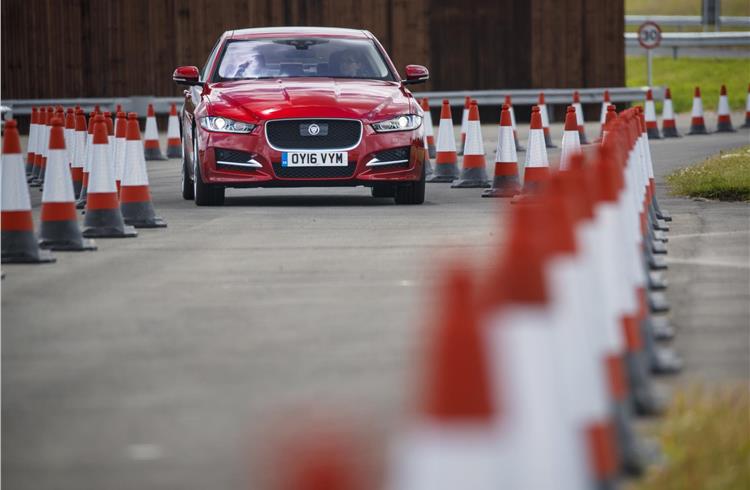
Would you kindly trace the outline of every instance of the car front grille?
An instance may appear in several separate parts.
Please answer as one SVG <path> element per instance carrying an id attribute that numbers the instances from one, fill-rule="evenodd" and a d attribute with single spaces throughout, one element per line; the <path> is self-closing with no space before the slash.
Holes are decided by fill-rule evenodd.
<path id="1" fill-rule="evenodd" d="M 362 131 L 362 124 L 355 120 L 333 119 L 290 119 L 286 120 L 270 120 L 265 125 L 267 139 L 271 146 L 280 150 L 323 150 L 346 149 L 356 146 L 360 139 Z M 308 134 L 307 128 L 314 124 L 322 129 L 314 136 Z"/>
<path id="2" fill-rule="evenodd" d="M 274 171 L 277 177 L 291 179 L 321 179 L 344 178 L 349 178 L 353 176 L 356 166 L 356 162 L 349 162 L 348 166 L 332 166 L 284 167 L 279 163 L 273 163 Z"/>

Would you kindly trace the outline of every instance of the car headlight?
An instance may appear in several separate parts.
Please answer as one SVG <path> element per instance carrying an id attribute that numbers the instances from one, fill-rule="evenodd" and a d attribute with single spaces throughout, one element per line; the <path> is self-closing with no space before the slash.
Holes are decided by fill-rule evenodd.
<path id="1" fill-rule="evenodd" d="M 371 124 L 371 125 L 376 132 L 404 131 L 417 129 L 421 125 L 422 117 L 414 114 L 405 114 L 407 115 L 402 115 L 389 120 Z"/>
<path id="2" fill-rule="evenodd" d="M 239 133 L 249 133 L 257 126 L 254 124 L 246 123 L 222 117 L 212 116 L 208 116 L 199 119 L 201 127 L 207 130 L 216 132 Z"/>

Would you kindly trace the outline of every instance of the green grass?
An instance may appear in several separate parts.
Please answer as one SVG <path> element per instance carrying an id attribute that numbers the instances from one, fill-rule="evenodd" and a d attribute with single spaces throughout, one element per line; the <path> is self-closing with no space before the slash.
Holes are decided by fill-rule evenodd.
<path id="1" fill-rule="evenodd" d="M 670 86 L 675 112 L 687 112 L 691 111 L 694 86 L 700 86 L 705 110 L 716 110 L 718 102 L 720 86 L 724 83 L 727 87 L 730 106 L 733 110 L 744 111 L 748 85 L 750 81 L 750 63 L 747 59 L 733 58 L 687 58 L 655 57 L 653 61 L 653 86 Z M 646 56 L 626 56 L 626 86 L 643 86 L 647 85 Z"/>
<path id="2" fill-rule="evenodd" d="M 740 148 L 724 151 L 717 155 L 711 157 L 700 164 L 678 170 L 667 176 L 667 182 L 670 186 L 673 194 L 727 201 L 750 201 L 750 145 Z"/>
<path id="3" fill-rule="evenodd" d="M 663 422 L 659 425 L 658 434 L 665 459 L 664 464 L 650 470 L 646 477 L 630 486 L 627 490 L 737 490 L 750 488 L 750 399 L 746 385 L 739 385 L 710 390 L 699 388 L 692 388 L 677 394 Z"/>
<path id="4" fill-rule="evenodd" d="M 701 15 L 702 11 L 702 0 L 625 0 L 625 13 L 630 15 Z M 721 15 L 726 16 L 746 16 L 750 15 L 750 3 L 746 0 L 721 0 Z"/>

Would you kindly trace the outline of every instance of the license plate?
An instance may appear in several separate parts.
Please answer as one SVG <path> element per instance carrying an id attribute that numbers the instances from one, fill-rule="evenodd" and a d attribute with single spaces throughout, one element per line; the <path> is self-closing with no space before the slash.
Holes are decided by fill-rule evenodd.
<path id="1" fill-rule="evenodd" d="M 348 152 L 282 152 L 282 167 L 306 167 L 339 166 L 348 166 Z"/>

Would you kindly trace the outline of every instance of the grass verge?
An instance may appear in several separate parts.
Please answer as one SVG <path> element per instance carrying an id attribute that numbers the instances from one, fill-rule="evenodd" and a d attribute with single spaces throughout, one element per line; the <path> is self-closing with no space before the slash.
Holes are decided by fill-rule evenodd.
<path id="1" fill-rule="evenodd" d="M 696 387 L 677 393 L 665 418 L 657 430 L 665 460 L 663 464 L 650 470 L 642 480 L 629 486 L 627 490 L 683 490 L 688 489 L 713 490 L 750 489 L 750 395 L 746 384 L 712 390 Z"/>
<path id="2" fill-rule="evenodd" d="M 690 112 L 692 105 L 692 99 L 695 85 L 701 87 L 703 101 L 705 110 L 717 110 L 720 88 L 723 83 L 727 86 L 730 107 L 734 110 L 744 111 L 748 84 L 750 80 L 750 64 L 747 59 L 737 58 L 685 58 L 655 57 L 653 61 L 653 82 L 655 86 L 668 86 L 671 90 L 673 104 L 675 112 Z M 646 56 L 626 56 L 626 86 L 643 86 L 647 85 Z M 661 104 L 657 104 L 657 111 L 661 111 Z"/>
<path id="3" fill-rule="evenodd" d="M 681 195 L 726 201 L 750 201 L 750 146 L 747 146 L 721 152 L 709 158 L 700 164 L 680 169 L 667 176 L 667 181 L 674 195 Z"/>
<path id="4" fill-rule="evenodd" d="M 702 11 L 702 0 L 662 0 L 658 1 L 650 0 L 625 0 L 625 11 L 627 15 L 701 15 Z M 728 16 L 746 16 L 750 15 L 750 4 L 745 0 L 723 0 L 721 3 L 721 15 Z"/>

